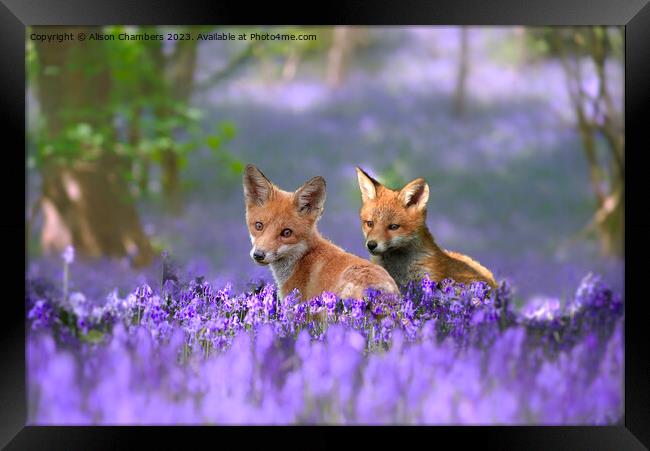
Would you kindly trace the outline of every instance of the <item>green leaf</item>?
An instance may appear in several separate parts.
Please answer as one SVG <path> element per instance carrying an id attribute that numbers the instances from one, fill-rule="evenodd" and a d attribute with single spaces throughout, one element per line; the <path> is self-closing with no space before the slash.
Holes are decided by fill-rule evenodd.
<path id="1" fill-rule="evenodd" d="M 64 309 L 61 309 L 58 316 L 62 324 L 70 329 L 74 330 L 76 327 L 76 318 L 71 313 Z"/>
<path id="2" fill-rule="evenodd" d="M 234 160 L 230 162 L 230 168 L 235 174 L 239 174 L 243 172 L 244 168 L 244 163 L 238 160 Z"/>
<path id="3" fill-rule="evenodd" d="M 226 139 L 230 140 L 234 138 L 236 134 L 237 130 L 235 124 L 231 121 L 225 121 L 220 124 L 220 130 L 226 138 Z"/>
<path id="4" fill-rule="evenodd" d="M 207 143 L 210 148 L 214 150 L 216 150 L 220 147 L 221 143 L 221 139 L 219 136 L 215 135 L 209 135 L 207 139 Z"/>
<path id="5" fill-rule="evenodd" d="M 174 144 L 171 138 L 167 137 L 161 137 L 156 140 L 156 146 L 160 149 L 167 149 L 172 148 Z"/>
<path id="6" fill-rule="evenodd" d="M 104 340 L 104 333 L 100 331 L 96 330 L 89 330 L 88 333 L 80 336 L 80 340 L 85 342 L 92 343 L 98 343 Z"/>
<path id="7" fill-rule="evenodd" d="M 188 108 L 185 112 L 186 117 L 191 120 L 197 120 L 202 119 L 203 115 L 202 111 L 196 108 Z"/>

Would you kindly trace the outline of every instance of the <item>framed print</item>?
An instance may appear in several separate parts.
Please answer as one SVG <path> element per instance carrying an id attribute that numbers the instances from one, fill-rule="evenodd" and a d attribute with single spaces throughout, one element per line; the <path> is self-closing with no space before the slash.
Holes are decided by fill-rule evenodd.
<path id="1" fill-rule="evenodd" d="M 253 427 L 263 441 L 327 431 L 321 447 L 356 438 L 380 444 L 404 434 L 441 434 L 464 443 L 470 437 L 499 449 L 642 449 L 647 446 L 647 357 L 641 288 L 649 222 L 644 216 L 643 151 L 647 144 L 641 118 L 647 103 L 647 25 L 650 9 L 643 1 L 616 6 L 583 2 L 490 7 L 473 2 L 428 5 L 423 2 L 337 10 L 325 5 L 320 16 L 243 11 L 222 5 L 201 10 L 189 4 L 124 10 L 117 3 L 43 5 L 4 2 L 2 34 L 8 146 L 11 167 L 25 165 L 24 179 L 11 169 L 4 180 L 8 201 L 3 226 L 6 245 L 24 258 L 24 304 L 20 300 L 16 258 L 8 259 L 6 317 L 12 319 L 2 333 L 7 363 L 3 385 L 3 442 L 9 449 L 110 447 L 155 435 L 166 443 L 184 430 L 163 426 L 198 426 L 195 438 L 226 434 L 241 440 L 240 426 Z M 24 204 L 13 192 L 25 186 Z"/>

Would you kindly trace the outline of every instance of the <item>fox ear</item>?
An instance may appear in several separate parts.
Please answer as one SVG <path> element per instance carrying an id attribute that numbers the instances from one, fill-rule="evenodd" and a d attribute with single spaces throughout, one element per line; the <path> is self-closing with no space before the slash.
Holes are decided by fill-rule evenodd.
<path id="1" fill-rule="evenodd" d="M 382 186 L 380 183 L 371 177 L 359 167 L 356 167 L 359 185 L 362 197 L 363 202 L 376 198 L 378 188 Z"/>
<path id="2" fill-rule="evenodd" d="M 309 180 L 294 193 L 294 196 L 296 207 L 299 213 L 304 214 L 314 214 L 318 217 L 320 216 L 323 210 L 326 197 L 326 183 L 324 178 L 320 176 L 316 176 Z"/>
<path id="3" fill-rule="evenodd" d="M 399 194 L 399 196 L 406 208 L 414 206 L 419 210 L 425 207 L 429 197 L 429 189 L 428 185 L 424 179 L 418 178 L 409 183 L 403 187 Z"/>
<path id="4" fill-rule="evenodd" d="M 261 205 L 271 198 L 273 191 L 273 185 L 258 168 L 250 164 L 245 167 L 243 179 L 243 183 L 244 193 L 246 201 L 257 205 Z"/>

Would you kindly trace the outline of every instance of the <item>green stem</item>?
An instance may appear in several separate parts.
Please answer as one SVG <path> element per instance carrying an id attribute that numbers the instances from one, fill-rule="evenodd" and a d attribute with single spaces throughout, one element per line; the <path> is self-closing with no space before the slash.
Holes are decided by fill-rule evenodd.
<path id="1" fill-rule="evenodd" d="M 68 264 L 66 261 L 64 264 L 63 285 L 63 293 L 64 301 L 66 301 L 68 296 L 68 276 L 69 272 L 68 268 Z"/>

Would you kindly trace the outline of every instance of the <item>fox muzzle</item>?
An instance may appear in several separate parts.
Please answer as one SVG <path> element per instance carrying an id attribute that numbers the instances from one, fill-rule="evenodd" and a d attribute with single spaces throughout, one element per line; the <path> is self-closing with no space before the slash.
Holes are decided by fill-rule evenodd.
<path id="1" fill-rule="evenodd" d="M 264 265 L 269 263 L 265 261 L 267 257 L 267 253 L 262 250 L 253 248 L 251 251 L 251 257 L 256 263 Z"/>

